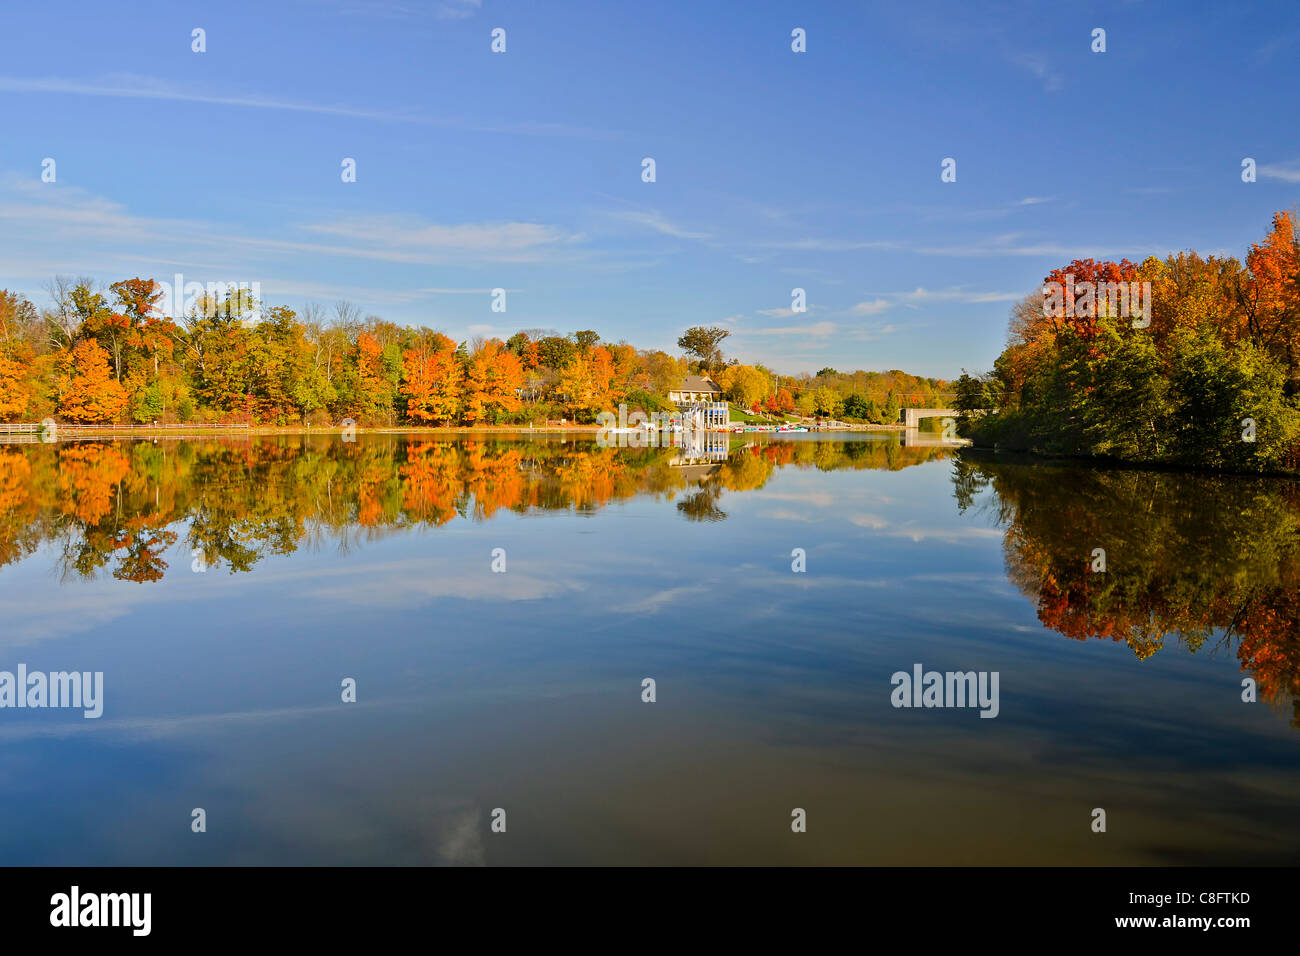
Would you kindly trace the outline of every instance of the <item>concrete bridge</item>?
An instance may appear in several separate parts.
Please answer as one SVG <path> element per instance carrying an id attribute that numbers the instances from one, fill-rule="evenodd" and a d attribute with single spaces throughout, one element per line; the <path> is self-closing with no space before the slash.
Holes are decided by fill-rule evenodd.
<path id="1" fill-rule="evenodd" d="M 959 412 L 953 409 L 937 408 L 905 408 L 900 410 L 899 422 L 905 426 L 901 441 L 903 447 L 956 447 L 970 444 L 970 440 L 953 437 L 948 439 L 941 434 L 919 432 L 919 421 L 924 418 L 951 418 L 955 420 L 959 417 Z"/>
<path id="2" fill-rule="evenodd" d="M 900 410 L 899 422 L 905 425 L 907 430 L 916 430 L 919 426 L 919 421 L 924 418 L 943 417 L 950 417 L 955 418 L 959 417 L 959 412 L 953 409 L 937 408 L 919 408 L 905 407 Z"/>

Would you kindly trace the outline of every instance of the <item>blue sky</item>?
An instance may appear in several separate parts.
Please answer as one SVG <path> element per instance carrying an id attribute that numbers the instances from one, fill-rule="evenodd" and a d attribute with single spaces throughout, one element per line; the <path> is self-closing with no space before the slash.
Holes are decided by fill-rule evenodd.
<path id="1" fill-rule="evenodd" d="M 944 377 L 989 366 L 1003 344 L 1009 306 L 1072 257 L 1138 258 L 1185 248 L 1240 255 L 1267 230 L 1271 213 L 1300 203 L 1300 3 L 1149 3 L 549 2 L 501 0 L 267 0 L 257 3 L 10 3 L 0 17 L 8 41 L 0 75 L 0 281 L 45 303 L 43 284 L 54 274 L 257 282 L 270 304 L 349 299 L 371 314 L 441 329 L 459 339 L 526 328 L 595 329 L 608 339 L 671 350 L 684 327 L 715 323 L 731 330 L 727 353 L 790 373 L 823 367 L 891 369 Z M 807 290 L 808 312 L 790 313 L 792 288 Z M 508 289 L 506 313 L 491 312 L 491 288 Z M 1258 161 L 1258 182 L 1241 182 L 1242 158 Z M 944 157 L 957 159 L 957 182 L 939 181 Z M 341 182 L 342 158 L 357 160 L 357 183 Z M 491 30 L 506 29 L 506 53 L 490 52 Z M 791 52 L 793 28 L 807 30 L 807 53 Z M 1106 29 L 1106 53 L 1090 52 L 1093 28 Z M 642 158 L 656 159 L 657 182 L 641 181 Z M 56 159 L 57 182 L 41 182 L 43 158 Z M 206 53 L 191 52 L 193 28 L 206 30 Z"/>

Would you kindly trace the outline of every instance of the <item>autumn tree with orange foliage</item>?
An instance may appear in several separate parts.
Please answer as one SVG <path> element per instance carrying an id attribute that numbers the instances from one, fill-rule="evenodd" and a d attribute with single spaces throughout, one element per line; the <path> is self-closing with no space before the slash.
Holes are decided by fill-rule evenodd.
<path id="1" fill-rule="evenodd" d="M 569 405 L 590 419 L 599 411 L 610 409 L 618 397 L 612 390 L 614 367 L 610 352 L 603 347 L 594 347 L 586 354 L 575 354 L 566 368 L 562 370 L 556 390 L 564 395 Z"/>
<path id="2" fill-rule="evenodd" d="M 445 335 L 436 334 L 417 347 L 405 350 L 403 357 L 400 392 L 406 400 L 406 411 L 409 419 L 420 424 L 450 424 L 459 419 L 461 413 L 463 370 L 455 349 L 455 343 Z"/>
<path id="3" fill-rule="evenodd" d="M 1246 260 L 1249 278 L 1242 297 L 1249 334 L 1256 344 L 1279 355 L 1286 362 L 1289 393 L 1300 393 L 1300 242 L 1297 238 L 1294 219 L 1289 212 L 1277 212 L 1274 217 L 1272 229 L 1261 243 L 1252 244 Z"/>
<path id="4" fill-rule="evenodd" d="M 392 379 L 383 348 L 375 337 L 367 331 L 358 336 L 355 356 L 358 381 L 356 396 L 360 413 L 367 416 L 391 418 L 394 391 Z"/>
<path id="5" fill-rule="evenodd" d="M 127 392 L 115 378 L 107 353 L 94 339 L 86 339 L 75 346 L 65 358 L 60 393 L 59 413 L 74 422 L 89 423 L 102 423 L 115 421 L 127 404 Z"/>
<path id="6" fill-rule="evenodd" d="M 28 370 L 26 365 L 0 352 L 0 420 L 19 421 L 31 402 L 31 391 L 27 376 Z"/>
<path id="7" fill-rule="evenodd" d="M 0 290 L 0 420 L 20 420 L 31 404 L 34 388 L 30 366 L 35 353 L 30 340 L 39 320 L 32 304 L 23 297 L 7 290 Z"/>
<path id="8" fill-rule="evenodd" d="M 521 403 L 516 393 L 523 383 L 523 369 L 519 359 L 496 340 L 487 340 L 470 358 L 466 366 L 465 385 L 462 409 L 462 416 L 467 423 L 480 424 L 490 420 L 498 412 L 508 412 L 519 408 Z"/>

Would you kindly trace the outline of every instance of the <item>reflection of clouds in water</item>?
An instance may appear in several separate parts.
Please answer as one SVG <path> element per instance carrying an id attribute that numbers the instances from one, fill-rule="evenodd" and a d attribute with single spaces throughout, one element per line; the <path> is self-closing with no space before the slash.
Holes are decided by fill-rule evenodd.
<path id="1" fill-rule="evenodd" d="M 0 649 L 5 650 L 45 640 L 62 638 L 102 628 L 147 604 L 175 600 L 174 596 L 138 589 L 133 590 L 110 586 L 90 593 L 79 593 L 70 589 L 58 591 L 56 599 L 42 600 L 0 599 L 0 619 L 4 622 L 0 642 Z"/>
<path id="2" fill-rule="evenodd" d="M 876 515 L 870 514 L 857 514 L 849 517 L 850 522 L 856 526 L 868 528 L 874 530 L 882 530 L 888 527 L 890 523 L 885 519 Z"/>
<path id="3" fill-rule="evenodd" d="M 709 593 L 711 589 L 700 585 L 671 588 L 665 589 L 629 604 L 621 605 L 621 610 L 633 613 L 654 613 L 667 609 L 671 609 L 675 601 L 692 595 Z"/>
<path id="4" fill-rule="evenodd" d="M 947 494 L 947 475 L 924 475 L 921 470 L 910 468 L 897 472 L 870 468 L 847 470 L 834 469 L 827 471 L 788 466 L 776 468 L 765 487 L 744 493 L 746 500 L 759 499 L 797 501 L 820 507 L 840 507 L 869 505 L 915 507 L 917 490 L 933 488 Z M 901 496 L 893 493 L 897 481 L 906 483 L 905 494 Z"/>
<path id="5" fill-rule="evenodd" d="M 318 862 L 383 864 L 407 866 L 487 866 L 484 833 L 490 824 L 487 814 L 470 799 L 453 795 L 430 796 L 420 791 L 421 785 L 411 780 L 390 778 L 340 787 L 318 775 L 329 771 L 313 765 L 298 768 L 306 775 L 296 786 L 257 789 L 246 820 L 231 822 L 253 837 L 247 846 L 237 848 L 229 862 L 263 865 L 282 863 L 277 850 L 289 849 L 291 858 Z"/>
<path id="6" fill-rule="evenodd" d="M 297 593 L 316 601 L 333 601 L 362 606 L 396 608 L 418 606 L 442 598 L 495 601 L 526 601 L 560 597 L 586 590 L 582 575 L 587 571 L 575 562 L 564 564 L 549 558 L 543 565 L 545 576 L 512 569 L 505 573 L 491 573 L 485 558 L 482 571 L 466 570 L 464 563 L 451 559 L 414 558 L 380 563 L 360 563 L 329 568 L 293 568 L 268 562 L 254 573 L 231 576 L 221 572 L 168 579 L 166 587 L 122 587 L 118 581 L 103 581 L 61 588 L 49 599 L 0 598 L 0 618 L 4 623 L 0 638 L 0 651 L 40 641 L 65 638 L 101 629 L 146 607 L 203 600 L 220 601 L 237 588 L 245 595 L 256 588 L 284 591 L 295 584 Z M 301 584 L 312 582 L 321 586 L 303 588 Z"/>
<path id="7" fill-rule="evenodd" d="M 1006 581 L 1003 575 L 973 571 L 969 572 L 924 573 L 909 575 L 907 579 L 920 582 L 933 582 L 953 584 L 966 584 L 991 586 L 1002 590 L 1009 594 L 1015 594 L 1014 590 Z"/>
<path id="8" fill-rule="evenodd" d="M 1001 540 L 1004 534 L 1000 529 L 966 525 L 944 528 L 919 525 L 913 521 L 895 522 L 872 512 L 847 515 L 847 519 L 851 524 L 885 536 L 906 539 L 916 543 L 935 541 L 952 544 L 960 544 L 983 540 Z M 756 517 L 772 520 L 807 522 L 821 522 L 821 515 L 782 509 L 756 512 Z"/>
<path id="9" fill-rule="evenodd" d="M 936 528 L 918 527 L 909 523 L 892 528 L 888 533 L 891 537 L 905 538 L 915 543 L 935 541 L 951 544 L 969 543 L 982 540 L 1003 540 L 1004 534 L 1001 530 L 994 528 L 978 527 Z"/>
<path id="10" fill-rule="evenodd" d="M 318 600 L 332 600 L 355 605 L 390 608 L 416 606 L 441 598 L 496 601 L 522 601 L 552 598 L 584 590 L 586 586 L 568 572 L 556 569 L 553 576 L 545 578 L 512 570 L 500 574 L 492 573 L 485 567 L 482 571 L 467 571 L 460 565 L 444 561 L 442 570 L 430 569 L 428 560 L 367 568 L 363 571 L 348 568 L 346 584 L 305 590 L 305 596 Z"/>
<path id="11" fill-rule="evenodd" d="M 127 584 L 111 578 L 73 579 L 51 586 L 57 575 L 39 575 L 34 561 L 32 565 L 4 568 L 0 581 L 0 633 L 0 651 L 40 641 L 63 638 L 104 629 L 114 622 L 147 608 L 191 601 L 203 593 L 212 594 L 211 580 L 224 580 L 224 573 L 219 577 L 187 573 L 166 578 L 166 586 Z M 190 559 L 187 550 L 183 555 L 187 572 Z M 43 557 L 51 552 L 43 550 L 37 553 Z M 29 574 L 34 580 L 23 580 Z"/>
<path id="12" fill-rule="evenodd" d="M 486 854 L 483 842 L 483 831 L 488 825 L 479 809 L 471 807 L 463 810 L 449 812 L 438 824 L 437 851 L 439 862 L 445 865 L 472 866 L 486 866 Z"/>
<path id="13" fill-rule="evenodd" d="M 796 574 L 789 570 L 790 557 L 784 554 L 779 562 L 786 570 L 773 570 L 771 566 L 743 564 L 737 566 L 737 570 L 744 575 L 745 586 L 763 590 L 763 600 L 776 601 L 785 590 L 813 590 L 830 589 L 838 592 L 851 593 L 848 589 L 866 587 L 889 587 L 897 585 L 897 579 L 888 577 L 861 577 L 825 574 L 821 572 Z"/>
<path id="14" fill-rule="evenodd" d="M 802 493 L 790 492 L 753 491 L 747 493 L 749 498 L 757 500 L 789 501 L 807 504 L 816 507 L 831 507 L 836 504 L 836 496 L 823 492 L 806 492 Z"/>
<path id="15" fill-rule="evenodd" d="M 935 526 L 915 516 L 921 512 L 914 508 L 903 508 L 904 516 L 909 510 L 913 514 L 900 520 L 877 511 L 856 511 L 855 506 L 887 506 L 895 504 L 895 499 L 874 493 L 871 489 L 845 487 L 843 491 L 834 495 L 822 492 L 786 492 L 764 491 L 748 493 L 745 500 L 791 501 L 819 508 L 837 505 L 848 513 L 841 517 L 853 525 L 882 536 L 906 539 L 918 544 L 929 541 L 953 544 L 962 544 L 985 540 L 1001 540 L 1004 534 L 1000 529 L 973 525 L 969 519 L 953 516 L 953 524 L 947 527 Z M 785 509 L 758 511 L 756 517 L 778 520 L 812 522 L 821 520 L 822 515 Z M 785 474 L 780 474 L 773 482 L 787 483 Z"/>
<path id="16" fill-rule="evenodd" d="M 787 510 L 777 510 L 773 511 L 757 512 L 756 517 L 772 520 L 806 522 L 814 522 L 820 520 L 819 516 L 810 515 Z"/>
<path id="17" fill-rule="evenodd" d="M 120 736 L 124 742 L 165 737 L 186 737 L 232 729 L 244 724 L 265 722 L 269 723 L 306 717 L 315 718 L 334 716 L 340 713 L 340 705 L 330 705 L 255 709 L 209 713 L 119 718 L 80 719 L 80 711 L 69 711 L 77 720 L 21 724 L 11 723 L 0 725 L 0 739 L 9 740 L 64 737 L 82 734 Z M 349 709 L 367 710 L 396 707 L 412 709 L 420 704 L 424 698 L 390 698 L 382 701 L 360 701 L 346 705 Z"/>

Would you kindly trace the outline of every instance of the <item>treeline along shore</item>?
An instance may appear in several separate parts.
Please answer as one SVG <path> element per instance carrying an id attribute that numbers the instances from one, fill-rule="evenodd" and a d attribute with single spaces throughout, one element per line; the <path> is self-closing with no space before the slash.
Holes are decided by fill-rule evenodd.
<path id="1" fill-rule="evenodd" d="M 964 373 L 955 384 L 960 433 L 980 447 L 1194 469 L 1294 473 L 1300 469 L 1300 251 L 1293 213 L 1278 212 L 1262 241 L 1251 244 L 1244 261 L 1187 251 L 1135 263 L 1077 260 L 1047 275 L 1043 287 L 1013 307 L 1006 347 L 987 374 Z"/>
<path id="2" fill-rule="evenodd" d="M 230 423 L 279 427 L 327 427 L 348 420 L 367 428 L 521 426 L 595 422 L 597 414 L 622 405 L 649 413 L 673 410 L 670 394 L 692 374 L 708 376 L 735 409 L 772 416 L 802 415 L 868 423 L 893 422 L 903 404 L 929 406 L 948 397 L 948 382 L 900 372 L 842 372 L 825 367 L 816 374 L 785 375 L 723 355 L 728 330 L 694 326 L 677 339 L 680 354 L 604 340 L 594 329 L 562 335 L 550 329 L 524 329 L 505 339 L 479 338 L 458 342 L 433 328 L 397 325 L 342 301 L 329 310 L 310 304 L 301 312 L 259 302 L 248 288 L 231 288 L 197 296 L 175 308 L 163 283 L 136 277 L 100 287 L 93 279 L 57 276 L 48 284 L 49 304 L 41 308 L 18 292 L 0 290 L 0 422 L 54 421 L 79 424 Z"/>

